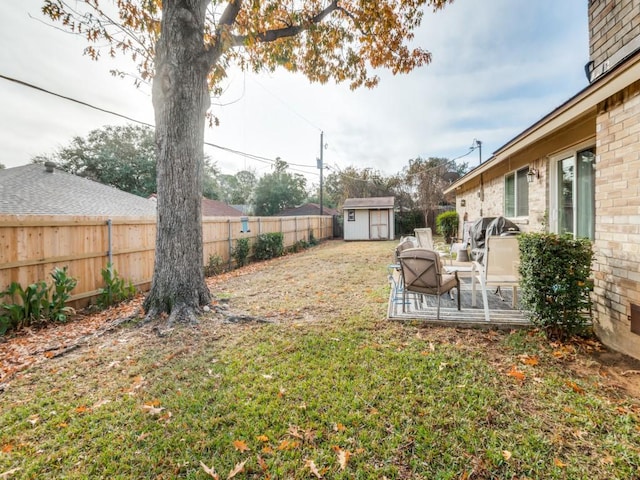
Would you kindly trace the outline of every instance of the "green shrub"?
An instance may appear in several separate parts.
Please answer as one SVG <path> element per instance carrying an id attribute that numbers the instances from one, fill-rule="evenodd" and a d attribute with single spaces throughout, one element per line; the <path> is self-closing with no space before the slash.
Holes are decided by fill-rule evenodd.
<path id="1" fill-rule="evenodd" d="M 55 268 L 51 274 L 53 281 L 51 288 L 51 301 L 49 307 L 49 318 L 54 321 L 61 322 L 66 322 L 68 314 L 73 313 L 72 307 L 66 307 L 66 303 L 71 297 L 70 292 L 76 287 L 77 283 L 76 279 L 68 275 L 66 265 L 63 269 Z"/>
<path id="2" fill-rule="evenodd" d="M 283 233 L 279 232 L 269 233 L 258 235 L 254 251 L 254 257 L 258 260 L 265 260 L 277 257 L 282 255 L 284 251 L 284 238 Z"/>
<path id="3" fill-rule="evenodd" d="M 309 235 L 308 245 L 310 246 L 314 246 L 319 244 L 319 240 L 315 238 L 313 231 L 314 230 L 310 230 Z"/>
<path id="4" fill-rule="evenodd" d="M 223 259 L 218 255 L 210 255 L 208 263 L 205 268 L 204 272 L 207 277 L 221 274 L 224 270 Z"/>
<path id="5" fill-rule="evenodd" d="M 241 267 L 247 264 L 249 256 L 250 250 L 249 238 L 241 238 L 236 241 L 236 245 L 232 252 L 232 255 L 236 263 L 236 267 Z"/>
<path id="6" fill-rule="evenodd" d="M 458 227 L 459 219 L 458 213 L 453 210 L 451 211 L 447 211 L 440 214 L 436 217 L 436 224 L 437 232 L 444 237 L 447 243 L 451 243 L 451 239 L 454 237 Z"/>
<path id="7" fill-rule="evenodd" d="M 544 329 L 549 338 L 564 339 L 571 335 L 584 332 L 590 322 L 589 315 L 584 313 L 591 310 L 590 292 L 593 288 L 593 282 L 590 277 L 593 254 L 591 243 L 588 239 L 576 239 L 571 236 L 542 233 L 530 233 L 519 235 L 521 288 L 521 304 L 530 314 L 532 323 Z"/>
<path id="8" fill-rule="evenodd" d="M 24 288 L 17 282 L 12 282 L 5 291 L 0 292 L 0 298 L 9 297 L 9 301 L 0 303 L 0 335 L 10 330 L 23 328 L 38 322 L 46 322 L 51 320 L 61 322 L 66 321 L 69 314 L 73 313 L 73 309 L 64 304 L 70 299 L 70 293 L 77 284 L 77 280 L 69 276 L 67 272 L 67 266 L 62 269 L 56 267 L 50 274 L 53 280 L 52 285 L 47 285 L 45 281 L 36 282 Z"/>
<path id="9" fill-rule="evenodd" d="M 103 309 L 133 297 L 136 293 L 136 289 L 131 280 L 127 283 L 124 279 L 120 278 L 117 272 L 111 263 L 108 263 L 106 267 L 101 270 L 102 278 L 105 286 L 100 290 L 97 302 L 99 307 Z"/>

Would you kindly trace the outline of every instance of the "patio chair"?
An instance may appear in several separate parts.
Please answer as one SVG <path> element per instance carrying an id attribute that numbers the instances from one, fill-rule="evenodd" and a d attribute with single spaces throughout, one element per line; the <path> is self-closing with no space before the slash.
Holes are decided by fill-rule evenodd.
<path id="1" fill-rule="evenodd" d="M 513 292 L 512 305 L 515 310 L 517 303 L 517 288 L 519 284 L 519 274 L 518 270 L 520 254 L 517 236 L 487 236 L 483 257 L 483 263 L 473 261 L 474 274 L 472 276 L 472 306 L 476 307 L 476 285 L 480 284 L 486 322 L 490 321 L 487 289 L 491 287 L 512 287 Z"/>
<path id="2" fill-rule="evenodd" d="M 417 239 L 419 247 L 430 250 L 434 250 L 433 237 L 431 228 L 415 228 L 414 230 L 415 236 Z"/>
<path id="3" fill-rule="evenodd" d="M 437 319 L 440 319 L 440 299 L 441 295 L 450 292 L 453 288 L 457 288 L 457 309 L 461 310 L 460 297 L 460 281 L 456 272 L 449 274 L 445 272 L 442 266 L 439 254 L 435 251 L 422 248 L 415 248 L 402 251 L 399 257 L 403 282 L 403 312 L 405 312 L 406 298 L 407 291 L 415 292 L 424 295 L 437 295 Z"/>
<path id="4" fill-rule="evenodd" d="M 415 228 L 414 231 L 416 239 L 417 239 L 419 248 L 422 248 L 438 252 L 441 259 L 448 258 L 451 265 L 452 261 L 452 254 L 451 247 L 446 245 L 444 242 L 439 242 L 434 244 L 432 232 L 431 228 Z"/>

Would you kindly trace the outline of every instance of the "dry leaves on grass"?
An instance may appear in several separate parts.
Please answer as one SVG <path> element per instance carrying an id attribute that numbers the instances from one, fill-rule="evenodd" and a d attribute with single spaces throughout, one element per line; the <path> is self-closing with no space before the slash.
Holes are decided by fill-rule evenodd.
<path id="1" fill-rule="evenodd" d="M 90 314 L 82 313 L 77 314 L 67 323 L 52 323 L 41 329 L 25 328 L 4 342 L 0 343 L 0 385 L 7 383 L 14 375 L 33 365 L 59 356 L 67 352 L 96 335 L 103 333 L 120 324 L 122 320 L 136 316 L 140 312 L 143 299 L 143 295 L 139 295 L 130 301 L 110 308 L 100 312 Z"/>

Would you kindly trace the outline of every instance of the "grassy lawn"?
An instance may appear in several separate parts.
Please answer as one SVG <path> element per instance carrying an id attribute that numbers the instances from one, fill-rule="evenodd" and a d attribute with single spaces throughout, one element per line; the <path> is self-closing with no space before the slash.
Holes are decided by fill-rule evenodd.
<path id="1" fill-rule="evenodd" d="M 599 362 L 607 353 L 594 340 L 552 345 L 536 333 L 446 329 L 387 321 L 386 265 L 391 261 L 392 242 L 329 242 L 304 252 L 242 269 L 210 280 L 213 294 L 229 300 L 229 310 L 264 318 L 266 322 L 228 323 L 212 313 L 202 318 L 199 327 L 179 326 L 159 335 L 153 325 L 127 325 L 93 340 L 64 356 L 43 361 L 14 377 L 0 396 L 0 478 L 98 478 L 167 479 L 245 478 L 298 479 L 630 479 L 640 477 L 640 406 L 636 374 L 621 376 L 616 366 Z"/>

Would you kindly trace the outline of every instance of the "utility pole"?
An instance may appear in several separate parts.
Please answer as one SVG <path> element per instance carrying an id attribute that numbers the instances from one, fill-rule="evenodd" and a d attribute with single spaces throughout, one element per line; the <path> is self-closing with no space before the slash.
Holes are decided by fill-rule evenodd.
<path id="1" fill-rule="evenodd" d="M 320 191 L 319 195 L 320 201 L 320 215 L 323 215 L 323 152 L 324 146 L 323 135 L 323 131 L 321 131 L 320 138 L 320 156 L 317 160 L 317 167 L 320 171 Z"/>
<path id="2" fill-rule="evenodd" d="M 483 163 L 482 162 L 482 143 L 480 140 L 474 139 L 473 142 L 471 149 L 478 148 L 479 154 L 479 164 Z"/>

